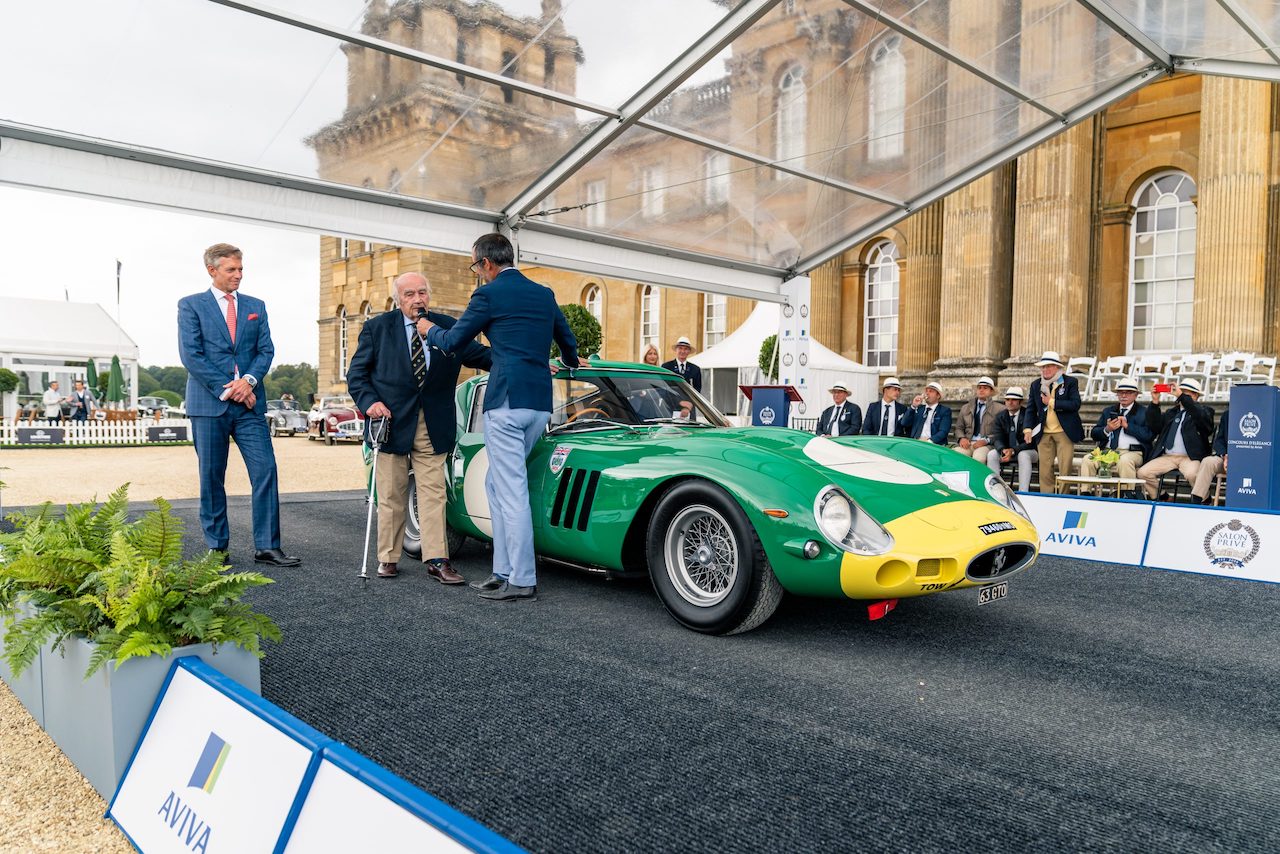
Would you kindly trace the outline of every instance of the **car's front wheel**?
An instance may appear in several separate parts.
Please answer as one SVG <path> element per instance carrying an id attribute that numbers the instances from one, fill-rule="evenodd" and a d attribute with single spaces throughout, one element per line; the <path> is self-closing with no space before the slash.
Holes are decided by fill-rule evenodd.
<path id="1" fill-rule="evenodd" d="M 402 546 L 403 551 L 411 557 L 422 558 L 421 532 L 415 474 L 411 468 L 408 475 L 408 496 L 405 531 Z M 451 526 L 446 526 L 446 546 L 450 556 L 456 555 L 466 541 L 466 536 Z"/>
<path id="2" fill-rule="evenodd" d="M 648 527 L 647 548 L 649 575 L 659 597 L 672 617 L 690 629 L 710 634 L 731 634 L 747 631 L 760 625 L 775 611 L 783 593 L 750 521 L 735 500 L 722 489 L 705 481 L 688 481 L 671 488 L 660 501 Z"/>

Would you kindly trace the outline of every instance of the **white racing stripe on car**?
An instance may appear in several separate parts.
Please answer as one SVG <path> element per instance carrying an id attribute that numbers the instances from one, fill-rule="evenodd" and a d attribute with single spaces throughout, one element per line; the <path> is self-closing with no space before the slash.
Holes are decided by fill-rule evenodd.
<path id="1" fill-rule="evenodd" d="M 804 453 L 816 463 L 848 475 L 875 481 L 888 481 L 913 485 L 928 484 L 934 480 L 932 475 L 909 464 L 860 449 L 835 442 L 825 437 L 814 437 L 804 446 Z"/>
<path id="2" fill-rule="evenodd" d="M 476 526 L 489 537 L 493 536 L 491 516 L 485 485 L 489 462 L 486 448 L 481 448 L 467 466 L 463 486 L 463 495 L 466 511 Z"/>

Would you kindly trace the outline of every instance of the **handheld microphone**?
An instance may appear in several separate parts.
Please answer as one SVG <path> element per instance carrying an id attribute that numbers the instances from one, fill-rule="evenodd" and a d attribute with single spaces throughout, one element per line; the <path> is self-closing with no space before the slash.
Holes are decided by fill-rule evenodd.
<path id="1" fill-rule="evenodd" d="M 425 308 L 420 307 L 417 311 L 416 319 L 427 319 L 427 312 Z"/>

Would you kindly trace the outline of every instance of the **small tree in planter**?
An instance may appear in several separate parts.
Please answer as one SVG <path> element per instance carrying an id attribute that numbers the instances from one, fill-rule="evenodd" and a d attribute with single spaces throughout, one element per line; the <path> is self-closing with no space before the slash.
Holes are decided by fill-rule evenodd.
<path id="1" fill-rule="evenodd" d="M 4 659 L 16 676 L 39 661 L 43 684 L 45 729 L 100 792 L 110 794 L 120 776 L 174 656 L 196 655 L 257 692 L 261 638 L 280 640 L 279 627 L 241 600 L 246 590 L 272 581 L 256 572 L 230 572 L 215 554 L 188 561 L 182 558 L 183 525 L 163 499 L 156 499 L 157 508 L 133 523 L 127 518 L 127 484 L 101 505 L 70 505 L 59 518 L 48 504 L 31 513 L 11 516 L 17 530 L 0 536 L 0 615 L 6 620 Z"/>

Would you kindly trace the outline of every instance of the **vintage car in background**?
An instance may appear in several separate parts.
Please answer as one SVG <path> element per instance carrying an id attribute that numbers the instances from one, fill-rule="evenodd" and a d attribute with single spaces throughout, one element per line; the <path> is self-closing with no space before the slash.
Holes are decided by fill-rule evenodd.
<path id="1" fill-rule="evenodd" d="M 167 400 L 161 397 L 155 396 L 143 396 L 137 398 L 136 407 L 138 414 L 142 416 L 154 417 L 158 414 L 161 417 L 165 417 L 169 408 L 169 404 Z"/>
<path id="2" fill-rule="evenodd" d="M 319 439 L 330 445 L 338 441 L 363 441 L 363 415 L 357 408 L 352 398 L 348 395 L 320 397 L 307 416 L 307 431 L 308 439 Z"/>
<path id="3" fill-rule="evenodd" d="M 286 400 L 274 399 L 266 401 L 266 422 L 271 436 L 292 436 L 298 433 L 308 433 L 308 417 L 296 400 Z"/>
<path id="4" fill-rule="evenodd" d="M 648 576 L 667 611 L 687 628 L 724 635 L 753 629 L 774 613 L 784 591 L 803 596 L 842 597 L 866 601 L 871 618 L 883 617 L 902 598 L 976 588 L 982 603 L 1003 598 L 1009 577 L 1033 564 L 1038 554 L 1038 534 L 1014 492 L 986 467 L 950 449 L 917 440 L 880 436 L 825 438 L 786 428 L 734 427 L 680 377 L 658 367 L 592 360 L 571 376 L 564 370 L 554 379 L 554 409 L 548 428 L 529 455 L 528 467 L 536 550 L 541 557 L 609 574 Z M 467 537 L 491 540 L 492 526 L 484 482 L 489 462 L 480 425 L 487 374 L 460 384 L 456 395 L 460 439 L 448 462 L 450 549 Z M 411 513 L 406 550 L 416 550 L 416 513 Z"/>

